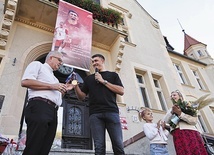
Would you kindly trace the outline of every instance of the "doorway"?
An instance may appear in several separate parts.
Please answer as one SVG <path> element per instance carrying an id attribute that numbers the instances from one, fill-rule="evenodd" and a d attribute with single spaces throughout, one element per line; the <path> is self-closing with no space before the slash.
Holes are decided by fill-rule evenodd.
<path id="1" fill-rule="evenodd" d="M 79 101 L 74 91 L 73 89 L 64 95 L 63 100 L 62 106 L 63 108 L 63 114 L 62 135 L 61 148 L 80 149 L 85 149 L 92 150 L 92 140 L 90 132 L 89 121 L 89 107 L 88 98 L 82 101 Z M 65 83 L 66 79 L 67 79 L 68 75 L 65 75 L 58 71 L 55 71 L 54 74 L 58 79 L 61 83 Z M 87 76 L 85 71 L 75 69 L 75 73 L 77 74 L 83 79 Z M 80 82 L 79 86 L 81 87 L 82 85 Z"/>

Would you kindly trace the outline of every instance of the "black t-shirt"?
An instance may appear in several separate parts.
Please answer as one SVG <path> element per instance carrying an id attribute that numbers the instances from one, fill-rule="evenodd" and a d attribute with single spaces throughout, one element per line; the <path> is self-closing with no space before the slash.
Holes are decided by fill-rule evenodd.
<path id="1" fill-rule="evenodd" d="M 103 84 L 96 81 L 95 78 L 95 74 L 91 74 L 84 79 L 84 83 L 82 88 L 81 89 L 84 93 L 89 95 L 89 111 L 90 115 L 95 113 L 110 112 L 114 112 L 119 113 L 119 111 L 118 107 L 116 103 L 116 94 L 109 89 L 104 85 Z M 106 80 L 111 83 L 114 84 L 121 86 L 123 86 L 121 81 L 117 73 L 113 72 L 106 71 L 102 72 L 99 72 L 102 76 L 104 80 Z"/>

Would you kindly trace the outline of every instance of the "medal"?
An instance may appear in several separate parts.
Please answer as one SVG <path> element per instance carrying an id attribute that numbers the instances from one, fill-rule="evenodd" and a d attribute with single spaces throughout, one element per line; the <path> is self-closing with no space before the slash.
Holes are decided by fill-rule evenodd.
<path id="1" fill-rule="evenodd" d="M 72 80 L 71 84 L 75 86 L 76 85 L 78 84 L 78 81 L 76 80 Z"/>

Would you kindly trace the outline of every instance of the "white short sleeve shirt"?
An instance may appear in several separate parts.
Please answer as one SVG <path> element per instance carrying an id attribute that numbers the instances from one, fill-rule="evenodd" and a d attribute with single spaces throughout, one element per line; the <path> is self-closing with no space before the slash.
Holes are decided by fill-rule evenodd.
<path id="1" fill-rule="evenodd" d="M 53 71 L 53 69 L 46 63 L 42 64 L 42 63 L 38 61 L 33 61 L 35 62 L 31 62 L 26 69 L 22 78 L 22 80 L 29 79 L 37 80 L 43 82 L 51 84 L 59 83 L 58 79 L 54 76 Z M 50 100 L 59 106 L 62 104 L 62 96 L 60 92 L 56 90 L 36 90 L 28 88 L 28 98 L 39 97 L 45 98 Z"/>

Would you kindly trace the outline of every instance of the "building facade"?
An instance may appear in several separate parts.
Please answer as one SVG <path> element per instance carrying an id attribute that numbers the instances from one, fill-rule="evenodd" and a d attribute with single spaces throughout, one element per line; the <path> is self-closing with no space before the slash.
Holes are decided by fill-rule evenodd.
<path id="1" fill-rule="evenodd" d="M 210 97 L 214 97 L 214 85 L 213 81 L 214 73 L 214 64 L 213 60 L 206 49 L 206 45 L 201 43 L 184 33 L 185 44 L 184 49 L 184 55 L 175 51 L 161 32 L 158 22 L 135 0 L 100 0 L 99 3 L 103 8 L 110 8 L 120 12 L 123 18 L 123 23 L 116 26 L 95 20 L 93 22 L 92 47 L 91 54 L 99 53 L 105 55 L 107 69 L 118 73 L 123 83 L 126 93 L 122 96 L 118 96 L 118 105 L 120 109 L 120 114 L 124 127 L 123 131 L 124 141 L 128 141 L 133 137 L 142 132 L 142 127 L 144 122 L 139 120 L 138 113 L 143 107 L 148 107 L 152 109 L 154 114 L 154 123 L 163 117 L 168 109 L 173 105 L 170 99 L 170 92 L 177 89 L 183 93 L 186 100 L 194 100 L 206 94 L 211 94 Z M 27 102 L 26 95 L 26 89 L 21 87 L 21 79 L 26 66 L 32 61 L 37 60 L 42 62 L 51 48 L 57 12 L 57 5 L 47 0 L 1 0 L 1 21 L 0 44 L 0 129 L 0 133 L 12 137 L 18 137 L 20 130 L 24 130 L 23 119 L 23 109 Z M 69 141 L 73 140 L 79 144 L 84 140 L 84 146 L 80 145 L 75 148 L 86 149 L 93 149 L 90 133 L 86 132 L 88 128 L 87 115 L 87 100 L 83 103 L 78 102 L 74 94 L 72 92 L 64 98 L 60 116 L 63 122 L 59 125 L 62 131 L 63 147 L 72 148 L 76 147 Z M 208 106 L 199 112 L 199 122 L 197 126 L 200 132 L 214 135 L 214 105 L 213 103 Z M 68 119 L 68 115 L 74 115 L 78 117 L 82 117 L 80 125 L 81 132 L 71 132 L 68 128 L 69 123 Z M 143 137 L 140 142 L 134 142 L 145 154 L 148 153 L 148 141 Z M 87 74 L 94 73 L 92 68 L 88 73 L 81 71 L 77 72 L 84 78 Z M 56 75 L 62 82 L 66 76 L 56 72 Z M 111 151 L 111 142 L 107 136 L 107 150 Z M 136 146 L 125 150 L 128 152 L 136 152 Z M 170 143 L 170 153 L 174 152 L 173 146 Z M 79 113 L 85 114 L 83 115 L 76 115 L 74 106 Z"/>

